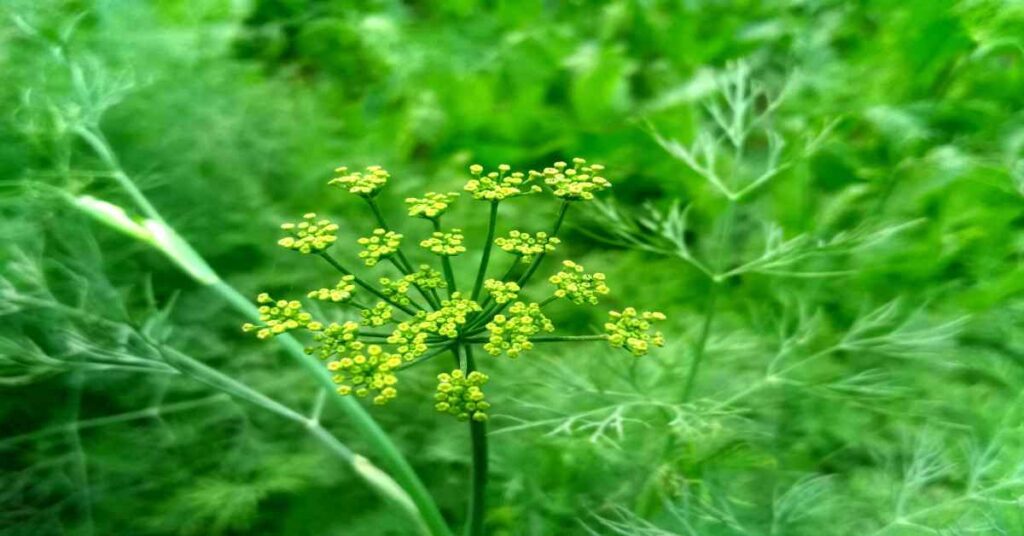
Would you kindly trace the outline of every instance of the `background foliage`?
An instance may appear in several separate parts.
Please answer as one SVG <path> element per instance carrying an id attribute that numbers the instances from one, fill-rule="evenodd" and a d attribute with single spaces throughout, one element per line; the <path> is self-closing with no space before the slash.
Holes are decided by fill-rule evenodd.
<path id="1" fill-rule="evenodd" d="M 351 2 L 340 0 L 11 1 L 0 10 L 0 216 L 0 424 L 0 533 L 14 534 L 405 534 L 408 526 L 297 429 L 158 367 L 138 363 L 119 326 L 135 326 L 301 409 L 314 406 L 314 388 L 289 360 L 239 334 L 240 318 L 160 256 L 93 223 L 65 203 L 59 191 L 125 201 L 97 160 L 68 130 L 95 114 L 119 158 L 154 203 L 226 279 L 248 293 L 296 294 L 330 275 L 274 248 L 278 223 L 312 209 L 362 233 L 371 225 L 361 205 L 323 188 L 335 166 L 386 165 L 395 178 L 381 202 L 397 214 L 406 195 L 460 187 L 470 163 L 536 168 L 577 155 L 607 166 L 617 202 L 572 218 L 567 255 L 607 273 L 617 299 L 667 313 L 669 347 L 639 360 L 601 345 L 537 352 L 513 362 L 487 360 L 494 411 L 490 531 L 495 534 L 805 535 L 834 534 L 1021 534 L 1024 448 L 1019 396 L 1024 378 L 1024 280 L 1020 269 L 1024 243 L 1024 5 L 1015 0 L 567 2 Z M 754 111 L 769 112 L 742 159 L 720 160 L 739 179 L 769 164 L 771 136 L 783 141 L 778 174 L 733 204 L 672 150 L 718 130 L 712 111 L 721 79 L 740 65 L 766 90 Z M 429 409 L 430 374 L 403 377 L 410 387 L 390 407 L 371 410 L 395 436 L 451 520 L 461 518 L 467 464 L 465 431 Z M 510 207 L 504 218 L 524 224 L 553 215 L 553 204 Z M 457 212 L 473 247 L 481 242 L 486 218 L 462 205 Z M 693 264 L 695 257 L 727 271 L 767 257 L 717 284 Z M 560 324 L 586 332 L 603 317 L 565 311 Z M 81 66 L 89 95 L 77 95 L 59 54 Z M 684 399 L 684 380 L 701 347 L 707 352 L 692 393 Z M 358 450 L 361 443 L 328 408 L 323 421 Z"/>

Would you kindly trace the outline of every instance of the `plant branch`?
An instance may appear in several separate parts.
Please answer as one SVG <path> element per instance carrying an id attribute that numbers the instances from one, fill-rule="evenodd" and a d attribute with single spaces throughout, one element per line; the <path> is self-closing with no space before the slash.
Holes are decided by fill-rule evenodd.
<path id="1" fill-rule="evenodd" d="M 321 251 L 318 255 L 325 260 L 338 271 L 344 275 L 353 275 L 355 283 L 378 297 L 384 301 L 401 310 L 411 316 L 415 316 L 416 311 L 395 301 L 367 282 L 354 274 L 343 266 L 335 259 L 326 252 Z"/>
<path id="2" fill-rule="evenodd" d="M 449 298 L 457 291 L 457 288 L 455 279 L 449 256 L 440 254 L 443 271 L 448 286 L 447 291 Z M 440 221 L 440 218 L 435 218 L 430 221 L 432 221 L 433 227 L 436 232 L 442 232 Z"/>
<path id="3" fill-rule="evenodd" d="M 396 253 L 397 258 L 388 255 L 388 260 L 401 272 L 406 275 L 411 275 L 415 271 L 403 251 L 399 248 Z M 374 198 L 364 196 L 364 198 L 371 209 L 380 227 L 387 231 L 391 230 Z M 427 302 L 429 306 L 436 310 L 440 308 L 439 300 L 436 300 L 436 294 L 432 296 L 428 293 L 418 284 L 414 282 L 414 286 Z"/>
<path id="4" fill-rule="evenodd" d="M 475 301 L 478 297 L 482 289 L 484 280 L 488 266 L 493 244 L 496 226 L 499 201 L 491 201 L 490 206 L 488 229 L 486 240 L 476 280 L 471 297 Z"/>
<path id="5" fill-rule="evenodd" d="M 395 371 L 398 371 L 413 367 L 427 361 L 432 359 L 437 356 L 453 349 L 453 344 L 452 343 L 437 347 L 431 352 L 429 352 L 414 360 L 402 364 L 395 368 Z"/>

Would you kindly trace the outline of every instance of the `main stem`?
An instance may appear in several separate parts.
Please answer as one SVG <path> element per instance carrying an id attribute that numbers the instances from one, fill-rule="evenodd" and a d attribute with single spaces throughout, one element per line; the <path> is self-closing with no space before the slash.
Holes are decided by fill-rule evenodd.
<path id="1" fill-rule="evenodd" d="M 465 532 L 466 536 L 479 536 L 483 534 L 486 494 L 486 488 L 488 477 L 488 448 L 485 422 L 481 422 L 471 419 L 469 423 L 472 454 L 472 461 L 470 481 L 470 494 L 467 515 L 467 522 Z M 467 375 L 476 370 L 471 345 L 465 344 L 460 346 L 465 355 L 464 363 Z"/>

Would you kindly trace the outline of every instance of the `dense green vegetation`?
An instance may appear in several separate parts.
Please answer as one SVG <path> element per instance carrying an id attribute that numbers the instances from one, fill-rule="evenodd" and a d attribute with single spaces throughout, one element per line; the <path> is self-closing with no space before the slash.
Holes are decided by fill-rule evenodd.
<path id="1" fill-rule="evenodd" d="M 404 220 L 405 197 L 463 189 L 471 164 L 529 170 L 578 156 L 602 165 L 613 187 L 569 213 L 558 249 L 525 295 L 538 302 L 547 296 L 543 282 L 565 258 L 606 274 L 612 291 L 599 308 L 555 303 L 544 311 L 567 333 L 600 333 L 609 307 L 662 311 L 667 345 L 639 358 L 600 342 L 541 346 L 515 360 L 477 354 L 488 381 L 490 474 L 484 520 L 485 534 L 880 536 L 1024 533 L 1024 410 L 1024 233 L 1024 5 L 1015 0 L 564 2 L 455 0 L 411 3 L 332 0 L 8 0 L 0 4 L 0 518 L 0 534 L 416 534 L 416 516 L 353 453 L 410 489 L 350 401 L 324 389 L 292 352 L 242 333 L 243 307 L 226 289 L 177 264 L 146 236 L 126 234 L 94 217 L 80 195 L 123 207 L 131 218 L 148 217 L 146 202 L 230 285 L 251 301 L 259 292 L 298 297 L 337 280 L 329 267 L 278 248 L 281 224 L 314 210 L 340 224 L 339 245 L 350 258 L 377 223 L 360 199 L 326 186 L 337 166 L 385 165 L 393 177 L 377 201 L 390 221 Z M 401 394 L 383 408 L 358 400 L 409 464 L 452 532 L 461 533 L 470 492 L 470 437 L 466 425 L 434 410 L 435 376 L 452 365 L 435 360 L 401 374 Z M 502 222 L 533 232 L 547 228 L 560 205 L 550 196 L 501 205 Z M 465 231 L 469 260 L 478 260 L 488 230 L 487 210 L 464 195 L 447 216 Z M 454 276 L 471 287 L 476 262 L 462 262 Z M 419 242 L 428 228 L 403 222 L 403 231 Z"/>

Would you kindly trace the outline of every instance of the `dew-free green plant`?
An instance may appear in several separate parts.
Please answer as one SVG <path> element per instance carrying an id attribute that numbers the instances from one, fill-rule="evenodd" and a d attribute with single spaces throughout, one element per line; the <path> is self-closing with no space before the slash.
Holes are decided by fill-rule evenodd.
<path id="1" fill-rule="evenodd" d="M 577 343 L 600 340 L 640 358 L 665 341 L 653 324 L 666 319 L 664 314 L 627 308 L 610 312 L 602 334 L 552 335 L 556 327 L 543 308 L 559 299 L 577 305 L 597 305 L 610 290 L 603 273 L 588 273 L 582 265 L 566 259 L 558 272 L 548 278 L 544 298 L 533 302 L 524 293 L 546 256 L 556 252 L 561 242 L 557 237 L 572 204 L 589 200 L 612 184 L 601 175 L 603 167 L 575 157 L 571 164 L 559 161 L 541 171 L 519 172 L 504 164 L 485 174 L 482 166 L 473 165 L 464 189 L 472 200 L 487 203 L 488 228 L 472 285 L 462 286 L 456 280 L 453 260 L 469 257 L 468 239 L 460 228 L 445 228 L 441 219 L 460 194 L 428 192 L 422 198 L 407 198 L 408 217 L 428 220 L 427 237 L 418 242 L 420 256 L 434 257 L 442 272 L 423 264 L 416 270 L 402 247 L 406 232 L 398 233 L 386 220 L 376 200 L 392 175 L 378 165 L 360 172 L 338 167 L 338 176 L 328 183 L 363 199 L 377 222 L 371 236 L 354 240 L 363 249 L 356 254 L 370 269 L 386 262 L 391 272 L 373 281 L 352 271 L 341 254 L 335 255 L 348 230 L 310 212 L 298 223 L 285 223 L 279 245 L 299 253 L 318 256 L 340 273 L 340 281 L 309 292 L 306 296 L 354 309 L 361 319 L 344 321 L 318 320 L 296 299 L 273 299 L 266 293 L 258 295 L 259 323 L 246 323 L 242 329 L 264 339 L 299 330 L 310 335 L 306 352 L 321 359 L 332 376 L 338 395 L 367 398 L 382 406 L 400 395 L 400 375 L 443 354 L 452 355 L 452 369 L 437 376 L 437 390 L 433 401 L 423 401 L 441 412 L 469 422 L 472 458 L 466 533 L 482 534 L 487 475 L 486 423 L 491 404 L 485 400 L 486 363 L 475 358 L 474 348 L 479 345 L 490 356 L 515 358 L 534 349 L 536 343 Z M 560 202 L 550 230 L 526 231 L 514 228 L 497 237 L 500 204 L 546 193 Z M 490 278 L 492 251 L 495 247 L 511 255 L 500 277 Z"/>

